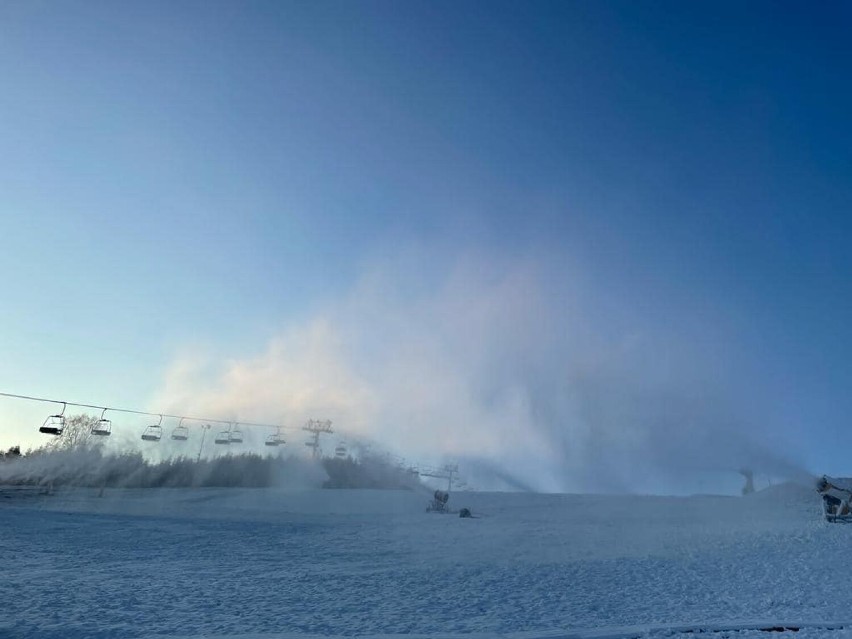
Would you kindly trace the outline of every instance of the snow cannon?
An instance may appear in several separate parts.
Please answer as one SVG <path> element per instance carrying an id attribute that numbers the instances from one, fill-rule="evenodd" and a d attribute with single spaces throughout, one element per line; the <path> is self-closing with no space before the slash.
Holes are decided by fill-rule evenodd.
<path id="1" fill-rule="evenodd" d="M 852 522 L 852 478 L 830 478 L 824 475 L 816 481 L 816 491 L 822 495 L 826 520 L 833 522 Z"/>
<path id="2" fill-rule="evenodd" d="M 448 512 L 447 503 L 449 499 L 449 493 L 441 490 L 435 490 L 432 500 L 427 507 L 427 512 L 437 512 L 444 513 Z"/>
<path id="3" fill-rule="evenodd" d="M 741 492 L 743 496 L 751 494 L 755 492 L 753 471 L 749 469 L 742 469 L 738 472 L 745 478 L 745 484 Z"/>

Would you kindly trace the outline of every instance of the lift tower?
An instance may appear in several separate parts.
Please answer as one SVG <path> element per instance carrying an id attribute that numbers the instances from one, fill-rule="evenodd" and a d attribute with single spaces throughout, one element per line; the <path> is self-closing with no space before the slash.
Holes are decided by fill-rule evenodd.
<path id="1" fill-rule="evenodd" d="M 321 454 L 321 449 L 319 443 L 320 435 L 324 433 L 329 434 L 333 433 L 332 424 L 331 420 L 318 420 L 310 419 L 302 429 L 302 430 L 310 432 L 312 436 L 311 440 L 305 443 L 306 446 L 312 449 L 312 459 L 317 460 Z"/>
<path id="2" fill-rule="evenodd" d="M 447 490 L 448 493 L 452 491 L 454 476 L 458 474 L 458 464 L 447 464 L 439 468 L 423 468 L 419 470 L 419 475 L 429 477 L 441 479 L 447 479 L 448 483 Z"/>

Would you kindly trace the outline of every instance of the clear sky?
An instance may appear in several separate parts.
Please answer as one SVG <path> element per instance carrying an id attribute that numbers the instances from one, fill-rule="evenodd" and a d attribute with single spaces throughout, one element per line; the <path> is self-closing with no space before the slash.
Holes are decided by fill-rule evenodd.
<path id="1" fill-rule="evenodd" d="M 771 2 L 27 2 L 0 6 L 0 390 L 77 401 L 296 422 L 323 412 L 341 428 L 383 439 L 400 454 L 481 456 L 546 489 L 587 489 L 593 477 L 568 467 L 621 468 L 659 453 L 669 477 L 672 458 L 733 457 L 742 435 L 815 472 L 852 473 L 852 440 L 850 276 L 852 272 L 852 53 L 850 4 Z M 0 400 L 0 446 L 38 444 L 37 427 L 49 408 Z M 653 462 L 641 472 L 659 480 Z"/>

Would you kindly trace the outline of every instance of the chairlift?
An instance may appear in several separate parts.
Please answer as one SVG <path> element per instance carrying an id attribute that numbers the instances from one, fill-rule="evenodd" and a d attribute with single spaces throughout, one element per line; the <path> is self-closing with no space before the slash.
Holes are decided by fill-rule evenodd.
<path id="1" fill-rule="evenodd" d="M 181 441 L 187 441 L 189 437 L 189 432 L 188 427 L 182 426 L 182 422 L 185 418 L 181 416 L 178 426 L 172 431 L 171 438 L 172 440 Z"/>
<path id="2" fill-rule="evenodd" d="M 277 446 L 285 444 L 285 440 L 281 437 L 280 426 L 274 434 L 267 436 L 265 443 L 266 446 Z"/>
<path id="3" fill-rule="evenodd" d="M 227 445 L 231 443 L 231 438 L 230 425 L 229 423 L 229 428 L 218 433 L 214 439 L 214 443 L 217 444 Z"/>
<path id="4" fill-rule="evenodd" d="M 343 444 L 339 444 L 335 449 L 335 457 L 338 458 L 343 458 L 347 456 L 347 449 L 345 445 Z"/>
<path id="5" fill-rule="evenodd" d="M 162 434 L 162 428 L 161 426 L 163 417 L 164 416 L 160 415 L 160 419 L 157 425 L 149 425 L 142 434 L 141 439 L 145 441 L 157 442 L 161 440 Z"/>
<path id="6" fill-rule="evenodd" d="M 62 401 L 63 405 L 63 410 L 58 414 L 48 416 L 43 423 L 39 430 L 40 433 L 53 435 L 57 436 L 61 435 L 65 427 L 65 421 L 64 412 L 66 408 L 66 403 Z"/>
<path id="7" fill-rule="evenodd" d="M 108 408 L 104 408 L 100 418 L 91 429 L 91 434 L 99 436 L 109 436 L 111 433 L 111 420 L 105 418 L 104 415 L 107 409 Z"/>
<path id="8" fill-rule="evenodd" d="M 241 431 L 237 428 L 230 431 L 230 442 L 232 443 L 239 444 L 243 442 L 243 436 Z M 238 424 L 235 425 L 238 426 Z"/>

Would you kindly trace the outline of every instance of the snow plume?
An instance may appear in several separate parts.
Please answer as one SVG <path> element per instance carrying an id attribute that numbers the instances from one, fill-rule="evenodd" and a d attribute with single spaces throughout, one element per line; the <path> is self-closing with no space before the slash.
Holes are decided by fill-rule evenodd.
<path id="1" fill-rule="evenodd" d="M 243 420 L 300 425 L 310 417 L 333 420 L 336 429 L 350 439 L 367 438 L 410 460 L 435 461 L 459 459 L 467 463 L 471 483 L 481 488 L 622 492 L 684 492 L 715 487 L 695 484 L 697 474 L 726 472 L 737 482 L 736 471 L 743 467 L 778 477 L 792 478 L 804 472 L 766 445 L 769 424 L 761 423 L 760 407 L 734 392 L 727 373 L 735 367 L 736 340 L 710 319 L 672 309 L 646 311 L 633 301 L 608 298 L 565 261 L 529 260 L 507 261 L 477 257 L 453 261 L 445 269 L 416 259 L 370 267 L 350 293 L 287 325 L 257 354 L 225 358 L 188 352 L 176 358 L 152 404 L 173 412 L 223 415 Z"/>
<path id="2" fill-rule="evenodd" d="M 62 436 L 52 439 L 39 449 L 0 463 L 0 483 L 46 486 L 130 487 L 134 488 L 211 486 L 252 487 L 276 487 L 293 489 L 321 487 L 329 478 L 321 464 L 284 455 L 271 456 L 248 453 L 204 458 L 199 461 L 181 454 L 169 455 L 160 448 L 155 456 L 147 455 L 127 445 L 127 440 L 117 442 L 111 441 L 115 433 L 108 438 L 98 437 L 90 432 L 98 418 L 87 415 L 74 415 L 67 418 Z"/>
<path id="3" fill-rule="evenodd" d="M 254 454 L 229 455 L 197 461 L 182 456 L 159 462 L 151 462 L 138 453 L 108 453 L 100 445 L 35 452 L 11 461 L 0 464 L 0 483 L 14 485 L 28 485 L 59 488 L 67 486 L 125 488 L 196 487 L 272 487 L 290 490 L 322 487 L 329 479 L 322 465 L 298 458 L 266 457 Z"/>

